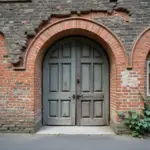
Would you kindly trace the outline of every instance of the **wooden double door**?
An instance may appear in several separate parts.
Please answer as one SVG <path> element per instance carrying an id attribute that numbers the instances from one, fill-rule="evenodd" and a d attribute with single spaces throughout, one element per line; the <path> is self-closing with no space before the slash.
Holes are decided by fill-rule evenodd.
<path id="1" fill-rule="evenodd" d="M 97 44 L 88 39 L 80 37 L 69 37 L 59 41 L 53 47 L 49 49 L 45 57 L 43 65 L 43 124 L 46 125 L 108 125 L 109 107 L 109 76 L 108 61 L 103 49 Z"/>

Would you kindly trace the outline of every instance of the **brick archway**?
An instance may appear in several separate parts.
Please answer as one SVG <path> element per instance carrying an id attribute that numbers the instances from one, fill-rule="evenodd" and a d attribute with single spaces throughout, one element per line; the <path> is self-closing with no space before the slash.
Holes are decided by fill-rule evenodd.
<path id="1" fill-rule="evenodd" d="M 135 71 L 139 74 L 140 78 L 139 77 L 140 85 L 140 92 L 143 92 L 144 93 L 145 88 L 144 84 L 145 86 L 145 70 L 146 72 L 145 67 L 145 65 L 147 57 L 150 51 L 150 27 L 148 28 L 142 32 L 136 41 L 133 47 L 132 52 L 130 57 L 131 63 L 132 68 L 133 66 L 134 71 Z"/>
<path id="2" fill-rule="evenodd" d="M 145 63 L 145 61 L 148 54 L 150 50 L 150 27 L 143 31 L 137 39 L 133 47 L 132 52 L 130 58 L 131 62 L 131 66 L 135 67 L 134 68 L 138 65 L 142 63 L 146 64 Z"/>
<path id="3" fill-rule="evenodd" d="M 36 124 L 41 121 L 42 115 L 41 109 L 42 107 L 42 103 L 41 105 L 42 97 L 41 99 L 42 91 L 42 64 L 44 56 L 48 47 L 58 40 L 62 38 L 67 36 L 78 35 L 84 36 L 90 38 L 94 40 L 103 46 L 105 49 L 110 61 L 110 118 L 111 122 L 115 123 L 117 120 L 117 115 L 116 111 L 118 108 L 117 103 L 119 103 L 119 98 L 122 99 L 120 98 L 118 93 L 123 91 L 120 91 L 121 85 L 121 72 L 123 72 L 126 68 L 128 64 L 128 60 L 123 46 L 117 37 L 106 27 L 91 20 L 86 19 L 82 18 L 68 18 L 70 19 L 65 19 L 54 23 L 46 27 L 36 36 L 27 49 L 24 61 L 24 68 L 25 66 L 27 73 L 29 70 L 31 75 L 32 74 L 34 78 L 34 87 L 33 85 L 34 98 L 33 96 L 34 101 L 33 105 L 34 107 L 34 111 L 35 119 L 37 123 Z"/>
<path id="4" fill-rule="evenodd" d="M 49 25 L 46 27 L 40 32 L 37 35 L 33 40 L 27 49 L 27 50 L 24 61 L 24 67 L 26 67 L 26 62 L 29 54 L 32 49 L 36 49 L 37 53 L 42 49 L 45 48 L 50 45 L 50 44 L 53 39 L 53 42 L 65 36 L 74 35 L 82 35 L 90 37 L 94 39 L 98 42 L 100 41 L 98 40 L 104 41 L 100 43 L 108 50 L 109 48 L 111 52 L 107 52 L 113 54 L 115 59 L 121 58 L 121 62 L 119 61 L 115 62 L 118 63 L 125 63 L 127 67 L 128 63 L 128 59 L 123 45 L 119 40 L 116 35 L 105 26 L 94 21 L 82 18 L 68 18 L 70 19 L 65 19 L 54 23 Z"/>

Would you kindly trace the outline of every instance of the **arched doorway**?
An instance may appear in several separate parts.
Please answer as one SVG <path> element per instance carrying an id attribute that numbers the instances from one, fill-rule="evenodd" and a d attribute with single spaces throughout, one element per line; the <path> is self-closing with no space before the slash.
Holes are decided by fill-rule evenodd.
<path id="1" fill-rule="evenodd" d="M 45 56 L 43 64 L 43 124 L 46 125 L 108 125 L 109 113 L 109 67 L 107 57 L 102 47 L 93 41 L 83 37 L 79 37 L 68 37 L 59 41 L 50 48 Z"/>
<path id="2" fill-rule="evenodd" d="M 31 42 L 27 48 L 24 60 L 23 65 L 20 69 L 26 69 L 27 75 L 31 77 L 31 79 L 27 81 L 33 86 L 30 86 L 31 89 L 32 107 L 35 123 L 34 123 L 37 130 L 40 127 L 43 119 L 43 106 L 42 108 L 43 100 L 43 88 L 42 84 L 43 80 L 42 77 L 43 71 L 42 67 L 45 54 L 47 52 L 47 48 L 54 43 L 62 38 L 69 36 L 75 36 L 80 35 L 91 39 L 95 41 L 104 47 L 106 52 L 109 59 L 110 77 L 110 120 L 106 119 L 108 125 L 110 122 L 110 126 L 116 130 L 118 127 L 118 113 L 122 108 L 126 95 L 122 96 L 122 91 L 126 89 L 122 85 L 122 74 L 125 70 L 128 65 L 128 61 L 126 53 L 124 47 L 116 35 L 105 26 L 96 22 L 92 20 L 82 18 L 82 17 L 78 18 L 70 18 L 57 21 L 55 23 L 49 24 L 39 32 L 36 36 Z"/>

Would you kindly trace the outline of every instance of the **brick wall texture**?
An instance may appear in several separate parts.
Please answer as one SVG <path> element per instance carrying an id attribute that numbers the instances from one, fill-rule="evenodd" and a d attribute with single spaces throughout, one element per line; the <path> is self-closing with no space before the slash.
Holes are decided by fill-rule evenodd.
<path id="1" fill-rule="evenodd" d="M 150 40 L 150 0 L 119 0 L 116 2 L 111 2 L 108 0 L 40 0 L 14 1 L 0 0 L 0 82 L 0 132 L 24 132 L 31 133 L 36 131 L 42 124 L 42 63 L 46 52 L 46 48 L 59 39 L 69 35 L 80 35 L 88 37 L 96 41 L 104 47 L 108 56 L 110 64 L 110 124 L 114 129 L 119 130 L 120 120 L 117 114 L 120 111 L 127 111 L 131 110 L 136 111 L 141 111 L 143 107 L 143 103 L 139 94 L 140 93 L 146 93 L 146 61 L 149 60 Z"/>

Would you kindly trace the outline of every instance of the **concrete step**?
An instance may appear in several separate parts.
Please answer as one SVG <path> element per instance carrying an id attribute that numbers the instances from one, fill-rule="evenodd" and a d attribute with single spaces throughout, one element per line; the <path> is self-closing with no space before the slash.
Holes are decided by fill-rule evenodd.
<path id="1" fill-rule="evenodd" d="M 115 134 L 112 129 L 108 126 L 91 126 L 93 127 L 89 126 L 91 127 L 87 126 L 44 126 L 35 134 L 48 134 L 55 135 L 59 134 L 68 135 L 79 135 L 77 134 L 84 135 L 113 135 Z"/>

